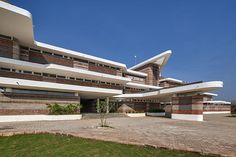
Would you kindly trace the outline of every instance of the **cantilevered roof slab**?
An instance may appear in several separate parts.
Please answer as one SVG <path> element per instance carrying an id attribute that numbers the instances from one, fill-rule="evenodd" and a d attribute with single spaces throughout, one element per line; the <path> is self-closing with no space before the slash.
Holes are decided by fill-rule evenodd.
<path id="1" fill-rule="evenodd" d="M 26 10 L 23 9 L 4 2 L 0 1 L 0 21 L 1 19 L 0 26 L 0 34 L 2 34 L 8 36 L 12 36 L 18 39 L 22 43 L 32 45 L 34 44 L 34 37 L 32 25 L 32 20 L 31 13 Z"/>
<path id="2" fill-rule="evenodd" d="M 172 53 L 171 50 L 168 50 L 164 52 L 153 57 L 138 64 L 128 69 L 135 70 L 140 67 L 145 66 L 143 65 L 149 64 L 151 63 L 156 64 L 160 66 L 160 69 L 162 69 L 167 62 Z"/>
<path id="3" fill-rule="evenodd" d="M 173 94 L 177 94 L 193 92 L 206 92 L 218 89 L 223 87 L 223 82 L 221 81 L 211 81 L 209 82 L 197 83 L 186 85 L 174 87 L 168 88 L 164 88 L 156 91 L 143 93 L 125 94 L 119 95 L 113 97 L 120 98 L 158 98 L 168 96 L 166 97 L 173 95 Z"/>

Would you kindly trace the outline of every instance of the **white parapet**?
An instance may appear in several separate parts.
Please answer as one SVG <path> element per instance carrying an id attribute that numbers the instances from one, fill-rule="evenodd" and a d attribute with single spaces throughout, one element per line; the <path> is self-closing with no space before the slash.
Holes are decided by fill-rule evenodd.
<path id="1" fill-rule="evenodd" d="M 203 121 L 203 115 L 201 114 L 171 114 L 171 118 L 173 119 L 182 120 L 197 121 Z"/>
<path id="2" fill-rule="evenodd" d="M 146 116 L 145 113 L 127 113 L 126 115 L 130 117 L 145 117 Z"/>
<path id="3" fill-rule="evenodd" d="M 10 115 L 0 116 L 0 122 L 15 122 L 32 121 L 49 121 L 66 120 L 79 120 L 83 117 L 82 116 L 81 114 L 77 115 L 79 114 L 75 115 Z"/>
<path id="4" fill-rule="evenodd" d="M 207 111 L 203 112 L 203 114 L 224 114 L 231 113 L 231 111 Z"/>

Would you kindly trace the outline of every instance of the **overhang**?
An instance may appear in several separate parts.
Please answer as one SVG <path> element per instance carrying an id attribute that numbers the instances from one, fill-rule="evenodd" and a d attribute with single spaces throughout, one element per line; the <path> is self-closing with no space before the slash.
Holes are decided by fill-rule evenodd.
<path id="1" fill-rule="evenodd" d="M 44 82 L 40 81 L 36 81 L 21 79 L 8 78 L 4 77 L 0 77 L 0 86 L 3 87 L 17 88 L 28 89 L 53 91 L 72 92 L 78 92 L 80 96 L 87 97 L 85 98 L 98 97 L 108 97 L 120 94 L 122 93 L 122 90 L 111 89 L 103 88 L 91 87 L 83 86 L 71 85 L 58 83 Z"/>
<path id="2" fill-rule="evenodd" d="M 41 72 L 54 74 L 66 76 L 82 78 L 94 80 L 101 80 L 105 82 L 109 82 L 116 83 L 124 84 L 131 81 L 131 79 L 115 75 L 106 74 L 92 71 L 81 69 L 69 67 L 53 64 L 41 64 L 29 62 L 18 60 L 8 58 L 0 57 L 0 64 L 3 66 L 14 69 L 25 70 L 37 72 Z"/>
<path id="3" fill-rule="evenodd" d="M 161 89 L 156 91 L 143 93 L 125 94 L 119 95 L 113 97 L 120 98 L 157 98 L 161 97 L 170 96 L 174 94 L 186 93 L 193 92 L 205 92 L 215 90 L 223 87 L 223 82 L 221 81 L 213 81 L 209 82 L 198 83 L 186 85 L 176 87 L 166 88 Z"/>
<path id="4" fill-rule="evenodd" d="M 168 50 L 164 52 L 153 57 L 138 64 L 128 69 L 134 70 L 138 68 L 151 63 L 156 64 L 160 66 L 160 69 L 162 69 L 167 62 L 172 53 L 171 50 Z"/>

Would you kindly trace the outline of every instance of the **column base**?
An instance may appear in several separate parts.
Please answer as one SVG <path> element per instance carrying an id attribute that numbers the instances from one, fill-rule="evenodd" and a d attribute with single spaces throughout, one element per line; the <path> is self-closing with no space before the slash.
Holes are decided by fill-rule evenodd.
<path id="1" fill-rule="evenodd" d="M 201 114 L 171 114 L 171 118 L 173 119 L 182 120 L 197 121 L 203 121 L 203 115 Z"/>

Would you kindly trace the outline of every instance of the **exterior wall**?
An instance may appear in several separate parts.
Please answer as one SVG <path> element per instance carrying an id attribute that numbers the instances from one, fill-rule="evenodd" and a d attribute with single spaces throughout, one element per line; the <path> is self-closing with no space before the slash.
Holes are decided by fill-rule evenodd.
<path id="1" fill-rule="evenodd" d="M 0 57 L 12 58 L 13 56 L 13 41 L 9 39 L 4 39 L 0 37 Z"/>
<path id="2" fill-rule="evenodd" d="M 172 101 L 171 118 L 174 119 L 186 120 L 199 121 L 203 121 L 203 105 L 202 100 L 203 102 L 203 96 L 197 95 L 193 96 L 176 96 L 172 97 Z"/>
<path id="3" fill-rule="evenodd" d="M 202 104 L 203 97 L 201 96 L 190 96 L 180 97 L 176 96 L 172 98 L 172 113 L 179 114 L 202 114 L 203 112 L 203 102 Z"/>
<path id="4" fill-rule="evenodd" d="M 164 82 L 160 82 L 159 85 L 161 87 L 172 87 L 182 85 L 182 83 L 179 83 L 167 81 L 162 81 Z"/>
<path id="5" fill-rule="evenodd" d="M 117 108 L 118 108 L 124 104 L 128 106 L 134 110 L 134 111 L 139 112 L 146 112 L 151 109 L 158 109 L 160 108 L 160 104 L 159 103 L 155 103 L 141 102 L 132 102 L 122 101 L 124 102 L 119 102 Z"/>
<path id="6" fill-rule="evenodd" d="M 229 105 L 222 105 L 216 104 L 218 105 L 212 104 L 204 104 L 203 107 L 203 111 L 206 112 L 222 111 L 230 111 L 231 110 L 231 106 Z"/>
<path id="7" fill-rule="evenodd" d="M 13 72 L 7 71 L 0 71 L 0 77 L 7 77 L 14 78 L 25 79 L 39 81 L 52 82 L 56 83 L 69 84 L 73 85 L 88 86 L 104 88 L 117 89 L 122 89 L 123 87 L 119 85 L 105 84 L 92 82 L 88 82 L 76 80 L 72 80 L 60 78 L 55 78 L 40 76 L 30 74 L 20 73 Z"/>
<path id="8" fill-rule="evenodd" d="M 79 68 L 85 69 L 102 73 L 120 76 L 122 76 L 122 71 L 121 69 L 117 67 L 113 67 L 103 64 L 91 62 L 88 60 L 84 60 L 76 58 L 61 55 L 48 52 L 32 48 L 25 47 L 19 45 L 18 41 L 10 37 L 1 37 L 1 34 L 0 36 L 0 57 L 12 58 L 15 59 L 32 62 L 34 63 L 45 64 L 56 64 L 70 67 Z"/>
<path id="9" fill-rule="evenodd" d="M 73 61 L 68 59 L 62 58 L 61 58 L 54 56 L 50 55 L 37 52 L 29 51 L 29 61 L 31 62 L 43 64 L 47 64 L 51 63 L 65 66 L 72 67 L 73 67 Z"/>
<path id="10" fill-rule="evenodd" d="M 159 84 L 160 70 L 159 66 L 155 64 L 146 64 L 148 65 L 144 65 L 144 66 L 137 69 L 135 70 L 138 71 L 139 71 L 147 74 L 148 76 L 146 77 L 145 84 L 157 86 Z"/>
<path id="11" fill-rule="evenodd" d="M 80 97 L 76 96 L 72 97 L 65 96 L 67 97 L 57 96 L 42 95 L 36 94 L 28 94 L 8 93 L 0 93 L 0 115 L 25 115 L 44 114 L 48 114 L 47 104 L 53 103 L 64 104 L 76 103 L 80 103 Z"/>
<path id="12" fill-rule="evenodd" d="M 143 77 L 132 75 L 128 74 L 124 74 L 124 77 L 129 78 L 130 78 L 132 82 L 141 84 L 145 84 L 145 78 Z"/>
<path id="13" fill-rule="evenodd" d="M 231 105 L 231 114 L 236 114 L 236 105 Z"/>
<path id="14" fill-rule="evenodd" d="M 88 68 L 89 70 L 99 72 L 108 74 L 117 75 L 117 73 L 116 69 L 112 69 L 107 67 L 101 66 L 100 66 L 93 64 L 89 63 L 89 67 Z"/>

